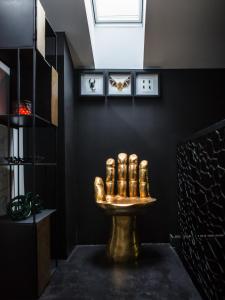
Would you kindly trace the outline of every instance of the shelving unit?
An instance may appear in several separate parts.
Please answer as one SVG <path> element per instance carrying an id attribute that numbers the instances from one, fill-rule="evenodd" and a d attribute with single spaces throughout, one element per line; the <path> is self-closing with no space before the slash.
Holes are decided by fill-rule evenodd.
<path id="1" fill-rule="evenodd" d="M 1 268 L 0 273 L 2 280 L 3 290 L 0 294 L 5 299 L 20 299 L 21 295 L 30 299 L 35 299 L 41 294 L 50 277 L 50 260 L 57 257 L 55 244 L 57 235 L 55 216 L 57 212 L 57 118 L 58 114 L 57 109 L 57 37 L 45 15 L 39 0 L 24 0 L 14 1 L 2 0 L 0 4 L 0 61 L 10 69 L 9 98 L 5 100 L 0 97 L 0 101 L 6 101 L 1 105 L 0 118 L 0 218 L 0 238 L 3 251 L 0 259 L 0 263 L 4 261 L 5 268 Z M 43 213 L 31 216 L 28 221 L 16 222 L 11 221 L 6 215 L 6 205 L 13 197 L 26 194 L 28 192 L 40 195 L 44 208 Z M 16 262 L 7 256 L 7 247 L 15 245 L 20 242 L 19 250 L 15 249 Z M 30 115 L 22 115 L 19 110 L 22 104 L 29 99 L 31 110 Z M 27 252 L 27 247 L 33 252 L 28 261 L 23 253 Z M 41 237 L 45 242 L 49 246 L 44 246 Z M 9 286 L 15 286 L 17 289 L 10 289 Z M 24 282 L 30 287 L 23 286 Z M 18 269 L 23 265 L 25 269 Z M 17 12 L 19 4 L 20 13 Z M 42 275 L 43 279 L 40 278 L 40 271 Z M 41 244 L 42 250 L 38 249 Z"/>

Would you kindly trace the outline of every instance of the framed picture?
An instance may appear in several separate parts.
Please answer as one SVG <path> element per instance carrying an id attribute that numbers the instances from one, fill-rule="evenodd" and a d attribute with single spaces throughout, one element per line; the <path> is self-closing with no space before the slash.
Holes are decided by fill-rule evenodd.
<path id="1" fill-rule="evenodd" d="M 128 73 L 123 72 L 125 73 L 110 73 L 108 74 L 107 85 L 108 89 L 106 90 L 108 91 L 107 95 L 110 96 L 132 96 L 132 74 L 127 72 Z"/>
<path id="2" fill-rule="evenodd" d="M 135 84 L 135 96 L 158 97 L 159 96 L 160 96 L 159 73 L 136 73 Z"/>
<path id="3" fill-rule="evenodd" d="M 104 96 L 105 94 L 104 74 L 102 73 L 81 73 L 80 82 L 80 95 L 83 96 Z"/>

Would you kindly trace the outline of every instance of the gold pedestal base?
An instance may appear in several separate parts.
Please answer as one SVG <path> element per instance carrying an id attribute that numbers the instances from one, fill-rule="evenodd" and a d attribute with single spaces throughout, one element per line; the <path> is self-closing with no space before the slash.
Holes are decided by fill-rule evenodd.
<path id="1" fill-rule="evenodd" d="M 106 196 L 106 201 L 97 201 L 98 206 L 105 210 L 106 213 L 112 216 L 112 226 L 111 235 L 108 243 L 107 250 L 107 254 L 110 259 L 115 262 L 124 262 L 137 259 L 139 252 L 139 246 L 136 229 L 136 216 L 142 212 L 143 212 L 157 200 L 150 197 L 146 198 L 142 198 L 136 197 L 131 198 L 116 196 L 114 197 L 110 196 Z"/>
<path id="2" fill-rule="evenodd" d="M 126 262 L 131 260 L 135 260 L 138 256 L 139 252 L 139 248 L 136 229 L 136 216 L 127 216 L 114 215 L 112 218 L 112 227 L 111 236 L 107 248 L 107 254 L 109 258 L 115 262 Z"/>

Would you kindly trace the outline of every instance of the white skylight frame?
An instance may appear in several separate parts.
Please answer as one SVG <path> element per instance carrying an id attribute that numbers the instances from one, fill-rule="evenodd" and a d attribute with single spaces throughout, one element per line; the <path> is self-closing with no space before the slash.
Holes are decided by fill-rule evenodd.
<path id="1" fill-rule="evenodd" d="M 129 14 L 125 15 L 120 14 L 108 16 L 107 15 L 103 16 L 99 16 L 98 11 L 99 13 L 98 5 L 100 0 L 92 0 L 93 13 L 94 17 L 95 24 L 103 24 L 101 25 L 108 24 L 134 24 L 132 25 L 139 24 L 143 24 L 143 14 L 144 7 L 143 0 L 133 0 L 138 2 L 138 12 L 136 15 L 132 14 L 133 15 Z M 122 4 L 120 3 L 124 0 L 107 0 L 112 2 L 111 4 L 115 6 L 116 2 Z M 116 9 L 116 7 L 113 8 Z"/>

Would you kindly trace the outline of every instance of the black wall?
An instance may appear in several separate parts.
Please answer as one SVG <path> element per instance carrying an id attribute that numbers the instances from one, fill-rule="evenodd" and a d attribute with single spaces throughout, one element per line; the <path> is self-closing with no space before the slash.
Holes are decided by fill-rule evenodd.
<path id="1" fill-rule="evenodd" d="M 149 160 L 150 166 L 149 170 L 150 176 L 151 194 L 158 199 L 157 204 L 146 211 L 145 215 L 139 217 L 139 225 L 141 240 L 147 242 L 168 242 L 169 233 L 175 233 L 177 225 L 176 147 L 177 142 L 195 132 L 225 117 L 225 91 L 224 87 L 225 77 L 225 70 L 161 70 L 161 97 L 148 99 L 80 98 L 78 102 L 78 134 L 73 138 L 78 140 L 77 167 L 79 173 L 77 180 L 78 196 L 76 200 L 78 207 L 78 243 L 85 244 L 105 243 L 108 237 L 110 218 L 103 213 L 95 204 L 93 185 L 95 176 L 105 177 L 105 162 L 108 157 L 116 158 L 118 153 L 123 152 L 138 154 L 139 158 Z M 78 87 L 78 72 L 75 72 L 75 86 Z"/>
<path id="2" fill-rule="evenodd" d="M 66 258 L 70 253 L 76 243 L 77 232 L 76 217 L 77 210 L 76 209 L 76 187 L 75 174 L 77 169 L 76 166 L 76 151 L 77 121 L 77 113 L 75 92 L 74 83 L 74 70 L 65 34 L 63 33 L 57 33 L 58 41 L 58 60 L 59 82 L 59 116 L 58 139 L 58 209 L 57 213 L 58 217 L 57 221 L 58 235 L 58 258 Z"/>

